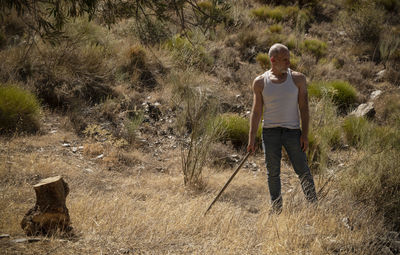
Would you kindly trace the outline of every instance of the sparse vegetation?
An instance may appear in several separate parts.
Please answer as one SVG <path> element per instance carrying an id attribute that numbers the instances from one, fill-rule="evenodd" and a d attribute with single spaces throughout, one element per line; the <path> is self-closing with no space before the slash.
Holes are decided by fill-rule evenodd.
<path id="1" fill-rule="evenodd" d="M 350 145 L 358 147 L 362 147 L 366 142 L 366 139 L 368 139 L 368 134 L 370 126 L 369 125 L 368 120 L 362 117 L 348 116 L 344 121 L 342 127 L 344 131 L 346 142 Z"/>
<path id="2" fill-rule="evenodd" d="M 159 1 L 90 1 L 93 5 L 81 8 L 86 1 L 13 1 L 5 0 L 0 8 L 0 140 L 0 232 L 10 234 L 10 238 L 0 238 L 0 246 L 5 254 L 39 254 L 43 253 L 76 254 L 199 254 L 400 254 L 393 237 L 399 229 L 399 170 L 400 132 L 399 66 L 400 60 L 398 2 L 385 0 L 303 1 L 262 0 L 236 1 L 205 0 Z M 266 179 L 267 171 L 261 147 L 261 127 L 257 134 L 258 147 L 206 217 L 202 214 L 246 152 L 252 96 L 250 85 L 253 79 L 270 67 L 268 49 L 276 41 L 287 45 L 291 53 L 290 68 L 305 74 L 309 82 L 310 122 L 308 160 L 318 192 L 318 206 L 312 208 L 305 202 L 298 179 L 285 154 L 281 167 L 283 210 L 280 215 L 271 215 Z M 66 200 L 75 235 L 72 239 L 59 233 L 35 243 L 19 244 L 12 241 L 24 237 L 19 221 L 34 202 L 32 185 L 41 179 L 61 174 L 72 189 Z M 375 115 L 366 119 L 348 115 L 358 103 L 367 102 L 375 89 L 383 93 L 374 99 Z M 13 91 L 12 105 L 6 102 L 3 91 L 11 84 L 25 95 L 18 100 Z M 39 26 L 35 17 L 55 25 L 64 24 L 49 30 Z M 32 116 L 30 124 L 27 117 L 9 118 L 14 110 Z M 49 12 L 58 2 L 60 9 Z M 24 135 L 40 128 L 37 134 Z M 32 8 L 23 4 L 35 2 Z"/>

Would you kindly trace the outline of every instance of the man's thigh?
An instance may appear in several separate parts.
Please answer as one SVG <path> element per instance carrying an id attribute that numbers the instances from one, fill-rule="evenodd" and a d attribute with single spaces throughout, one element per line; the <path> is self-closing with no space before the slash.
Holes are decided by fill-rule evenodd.
<path id="1" fill-rule="evenodd" d="M 268 128 L 263 130 L 262 136 L 263 140 L 263 146 L 265 157 L 267 169 L 269 171 L 275 171 L 280 169 L 281 152 L 282 148 L 281 129 L 277 128 Z"/>
<path id="2" fill-rule="evenodd" d="M 309 171 L 306 155 L 302 150 L 300 142 L 301 131 L 298 129 L 288 129 L 283 135 L 282 139 L 284 148 L 286 150 L 293 167 L 297 174 L 302 175 L 307 172 Z"/>

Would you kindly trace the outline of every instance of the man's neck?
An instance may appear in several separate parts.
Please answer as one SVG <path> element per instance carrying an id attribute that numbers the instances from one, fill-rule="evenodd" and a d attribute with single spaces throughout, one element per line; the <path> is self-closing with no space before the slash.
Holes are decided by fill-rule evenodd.
<path id="1" fill-rule="evenodd" d="M 279 70 L 275 68 L 271 68 L 271 73 L 276 77 L 280 79 L 285 77 L 287 73 L 287 69 L 281 70 Z"/>

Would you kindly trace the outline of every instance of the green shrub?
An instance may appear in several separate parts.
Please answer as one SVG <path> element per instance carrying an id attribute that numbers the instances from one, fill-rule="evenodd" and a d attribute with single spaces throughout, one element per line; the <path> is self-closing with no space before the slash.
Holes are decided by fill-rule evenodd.
<path id="1" fill-rule="evenodd" d="M 283 20 L 283 13 L 281 9 L 272 9 L 272 8 L 268 6 L 265 6 L 261 7 L 254 9 L 251 11 L 252 15 L 260 20 L 265 21 L 269 19 L 272 19 L 278 22 Z"/>
<path id="2" fill-rule="evenodd" d="M 306 51 L 312 54 L 318 58 L 320 58 L 326 55 L 327 51 L 327 47 L 326 43 L 320 40 L 316 39 L 305 39 L 303 42 L 301 47 Z"/>
<path id="3" fill-rule="evenodd" d="M 283 28 L 282 25 L 278 24 L 274 24 L 274 25 L 269 26 L 269 31 L 272 33 L 281 33 Z"/>
<path id="4" fill-rule="evenodd" d="M 190 42 L 188 38 L 178 35 L 176 35 L 170 39 L 165 42 L 165 48 L 171 51 L 178 62 L 182 67 L 197 67 L 201 69 L 206 69 L 212 65 L 214 60 L 206 51 L 206 50 L 199 42 L 199 45 L 197 40 L 193 35 Z"/>
<path id="5" fill-rule="evenodd" d="M 346 111 L 357 102 L 357 90 L 349 83 L 345 81 L 335 80 L 337 81 L 323 82 L 313 82 L 309 84 L 308 89 L 309 96 L 318 98 L 327 97 L 331 98 L 336 105 L 338 106 L 340 111 L 344 112 Z"/>
<path id="6" fill-rule="evenodd" d="M 274 8 L 273 8 L 269 6 L 263 6 L 252 10 L 251 13 L 254 17 L 262 21 L 273 20 L 277 22 L 296 18 L 299 11 L 299 8 L 296 6 L 278 6 Z"/>
<path id="7" fill-rule="evenodd" d="M 326 126 L 322 127 L 321 131 L 321 135 L 331 149 L 336 149 L 340 148 L 343 144 L 342 138 L 342 134 L 340 126 L 331 124 L 331 125 Z"/>
<path id="8" fill-rule="evenodd" d="M 226 113 L 219 116 L 224 132 L 223 140 L 230 141 L 235 147 L 239 147 L 246 146 L 248 142 L 249 126 L 249 120 L 240 116 L 237 114 L 230 113 Z M 262 129 L 261 125 L 260 125 L 257 132 L 256 141 L 261 142 Z"/>
<path id="9" fill-rule="evenodd" d="M 25 132 L 35 132 L 39 129 L 39 125 L 40 105 L 37 99 L 33 94 L 14 85 L 0 85 L 0 133 Z"/>
<path id="10" fill-rule="evenodd" d="M 366 119 L 362 117 L 350 116 L 348 116 L 348 117 L 344 119 L 342 126 L 346 140 L 346 141 L 349 145 L 354 146 L 360 148 L 364 145 L 366 144 L 367 140 L 369 137 L 370 125 Z"/>
<path id="11" fill-rule="evenodd" d="M 388 126 L 375 126 L 371 128 L 369 136 L 368 143 L 369 147 L 373 149 L 374 150 L 381 150 L 385 148 L 392 149 L 400 150 L 400 134 L 399 130 L 395 127 L 395 128 Z"/>
<path id="12" fill-rule="evenodd" d="M 292 51 L 293 50 L 297 48 L 298 42 L 298 38 L 292 34 L 288 36 L 286 40 L 285 44 L 288 48 L 288 49 Z"/>
<path id="13" fill-rule="evenodd" d="M 301 59 L 298 57 L 292 52 L 290 52 L 290 68 L 294 70 L 297 70 L 298 64 L 300 63 Z"/>
<path id="14" fill-rule="evenodd" d="M 345 106 L 343 107 L 347 108 L 351 106 L 355 103 L 357 102 L 357 92 L 355 88 L 349 83 L 345 81 L 336 80 L 329 83 L 329 85 L 333 88 L 335 92 L 333 96 L 333 99 L 336 104 L 340 107 Z"/>
<path id="15" fill-rule="evenodd" d="M 256 57 L 257 64 L 258 62 L 259 64 L 263 70 L 266 70 L 270 68 L 271 66 L 269 55 L 266 53 L 258 53 Z"/>

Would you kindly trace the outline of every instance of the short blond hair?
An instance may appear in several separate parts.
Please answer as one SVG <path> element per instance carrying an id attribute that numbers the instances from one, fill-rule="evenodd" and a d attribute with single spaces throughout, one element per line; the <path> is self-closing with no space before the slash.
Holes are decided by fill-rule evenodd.
<path id="1" fill-rule="evenodd" d="M 270 58 L 274 56 L 275 56 L 281 52 L 285 51 L 289 51 L 289 50 L 285 45 L 278 43 L 276 43 L 272 45 L 269 50 L 268 54 Z"/>

